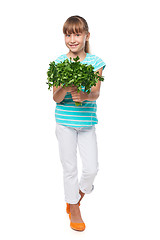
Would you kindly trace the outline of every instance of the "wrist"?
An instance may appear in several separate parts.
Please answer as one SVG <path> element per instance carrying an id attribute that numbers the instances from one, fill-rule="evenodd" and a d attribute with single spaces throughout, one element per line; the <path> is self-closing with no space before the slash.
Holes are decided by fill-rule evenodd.
<path id="1" fill-rule="evenodd" d="M 67 93 L 69 91 L 68 88 L 69 87 L 61 86 L 61 90 L 62 88 L 64 93 L 65 91 Z"/>
<path id="2" fill-rule="evenodd" d="M 84 101 L 87 100 L 88 102 L 89 98 L 89 96 L 90 92 L 89 94 L 86 92 L 84 92 Z"/>
<path id="3" fill-rule="evenodd" d="M 64 87 L 64 90 L 67 92 L 65 93 L 70 92 L 71 92 L 71 87 L 69 85 L 68 87 Z"/>

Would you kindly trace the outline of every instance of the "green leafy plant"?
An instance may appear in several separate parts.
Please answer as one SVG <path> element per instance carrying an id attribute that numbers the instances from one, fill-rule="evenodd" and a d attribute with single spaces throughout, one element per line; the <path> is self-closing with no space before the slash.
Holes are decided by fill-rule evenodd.
<path id="1" fill-rule="evenodd" d="M 50 66 L 47 72 L 47 80 L 49 80 L 45 83 L 48 84 L 48 88 L 50 91 L 53 86 L 59 87 L 57 86 L 67 87 L 76 86 L 77 88 L 77 92 L 79 92 L 83 89 L 81 88 L 84 87 L 84 92 L 88 93 L 88 95 L 91 91 L 91 87 L 96 85 L 99 79 L 99 81 L 104 81 L 104 77 L 99 74 L 98 72 L 94 72 L 94 67 L 91 65 L 84 64 L 77 60 L 81 59 L 77 56 L 76 58 L 73 58 L 74 62 L 71 61 L 71 57 L 70 60 L 66 59 L 62 62 L 56 64 L 54 61 L 49 63 L 49 67 Z M 78 102 L 74 102 L 76 106 L 82 105 L 82 104 Z"/>

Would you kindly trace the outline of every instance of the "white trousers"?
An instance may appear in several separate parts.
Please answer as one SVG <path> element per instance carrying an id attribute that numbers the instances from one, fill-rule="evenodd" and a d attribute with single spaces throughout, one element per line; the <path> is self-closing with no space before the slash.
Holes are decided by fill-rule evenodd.
<path id="1" fill-rule="evenodd" d="M 58 140 L 60 159 L 62 164 L 63 170 L 64 189 L 65 199 L 66 203 L 75 204 L 80 200 L 81 196 L 79 193 L 79 189 L 84 193 L 91 193 L 94 187 L 93 184 L 94 179 L 98 171 L 98 157 L 97 142 L 96 137 L 95 126 L 87 127 L 75 128 L 61 125 L 56 122 L 56 135 Z M 82 162 L 82 173 L 81 178 L 79 183 L 78 180 L 77 157 L 77 144 L 78 146 L 80 155 Z"/>

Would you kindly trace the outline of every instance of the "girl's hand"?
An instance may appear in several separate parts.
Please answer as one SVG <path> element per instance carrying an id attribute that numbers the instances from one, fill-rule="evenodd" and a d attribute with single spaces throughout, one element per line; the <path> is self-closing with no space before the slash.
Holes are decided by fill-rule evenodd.
<path id="1" fill-rule="evenodd" d="M 71 88 L 71 93 L 73 101 L 78 102 L 82 102 L 86 100 L 86 95 L 87 93 L 82 92 L 84 91 L 77 92 L 77 88 L 75 87 L 71 87 L 72 89 Z"/>
<path id="2" fill-rule="evenodd" d="M 65 90 L 68 92 L 70 92 L 76 89 L 77 89 L 73 84 L 72 88 L 71 86 L 67 87 L 65 87 Z M 65 86 L 65 85 L 64 84 L 64 86 Z"/>
<path id="3" fill-rule="evenodd" d="M 71 87 L 66 87 L 64 84 L 65 88 L 63 88 L 67 91 L 65 92 L 71 92 Z"/>

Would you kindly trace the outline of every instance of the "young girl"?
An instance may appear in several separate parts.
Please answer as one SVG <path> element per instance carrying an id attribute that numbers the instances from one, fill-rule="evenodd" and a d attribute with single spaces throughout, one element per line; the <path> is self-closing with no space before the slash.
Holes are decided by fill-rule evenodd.
<path id="1" fill-rule="evenodd" d="M 91 88 L 90 94 L 85 93 L 83 87 L 81 92 L 77 93 L 77 90 L 75 86 L 62 88 L 61 86 L 57 87 L 53 87 L 53 99 L 56 103 L 55 115 L 56 123 L 56 135 L 58 140 L 60 157 L 63 169 L 64 189 L 66 205 L 66 210 L 70 218 L 70 227 L 75 230 L 82 231 L 85 229 L 85 224 L 82 219 L 80 211 L 80 202 L 85 194 L 91 193 L 93 189 L 93 183 L 98 170 L 98 159 L 96 135 L 95 130 L 95 126 L 98 122 L 96 111 L 97 108 L 96 101 L 100 94 L 100 88 L 101 82 L 99 81 L 96 85 Z M 79 16 L 70 16 L 63 25 L 63 31 L 66 45 L 69 50 L 68 54 L 63 54 L 55 60 L 55 64 L 62 62 L 67 58 L 72 60 L 78 56 L 81 63 L 90 65 L 91 63 L 94 68 L 94 72 L 98 71 L 100 75 L 102 75 L 102 71 L 106 66 L 102 59 L 89 53 L 89 39 L 90 35 L 87 23 L 85 19 Z M 77 156 L 77 144 L 78 146 L 82 163 L 82 175 L 79 183 L 78 181 Z M 75 106 L 75 102 L 82 102 L 81 106 Z"/>

